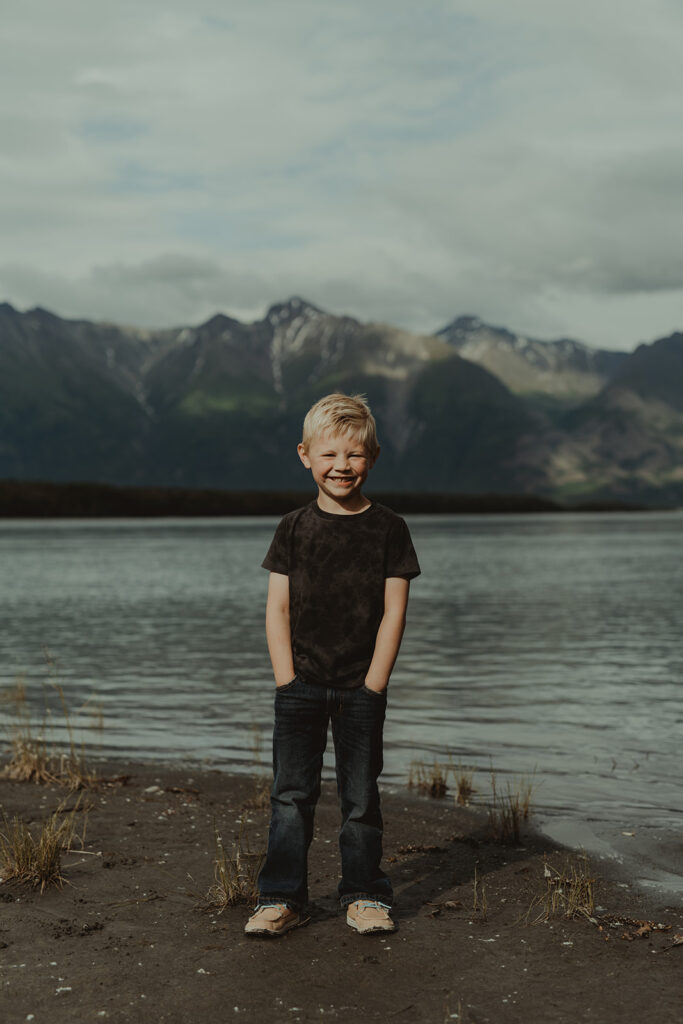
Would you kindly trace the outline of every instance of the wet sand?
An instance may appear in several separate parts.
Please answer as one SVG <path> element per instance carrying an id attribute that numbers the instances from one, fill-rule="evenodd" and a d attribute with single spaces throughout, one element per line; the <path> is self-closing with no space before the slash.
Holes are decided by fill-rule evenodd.
<path id="1" fill-rule="evenodd" d="M 242 808 L 256 792 L 253 778 L 185 767 L 118 764 L 99 768 L 100 775 L 130 773 L 129 780 L 83 793 L 90 805 L 84 847 L 64 856 L 62 868 L 68 884 L 41 893 L 9 882 L 0 885 L 0 979 L 3 1024 L 107 1021 L 185 1024 L 242 1021 L 259 1022 L 341 1020 L 445 1022 L 602 1022 L 678 1021 L 683 1000 L 683 945 L 670 946 L 683 930 L 683 913 L 678 896 L 640 888 L 613 864 L 595 859 L 590 865 L 596 877 L 596 923 L 554 915 L 548 922 L 526 923 L 530 905 L 546 888 L 546 863 L 561 871 L 578 857 L 528 828 L 517 847 L 492 842 L 483 812 L 398 789 L 383 794 L 386 862 L 395 886 L 397 934 L 360 937 L 347 926 L 336 901 L 338 808 L 333 787 L 324 785 L 310 858 L 311 903 L 309 924 L 276 940 L 246 939 L 242 930 L 249 910 L 246 905 L 211 911 L 203 899 L 214 880 L 214 822 L 229 849 L 244 820 L 252 849 L 264 846 L 268 811 Z M 6 816 L 18 814 L 33 826 L 43 820 L 66 794 L 60 788 L 0 780 L 0 803 Z M 636 935 L 644 919 L 670 928 Z M 473 907 L 476 871 L 478 908 Z"/>

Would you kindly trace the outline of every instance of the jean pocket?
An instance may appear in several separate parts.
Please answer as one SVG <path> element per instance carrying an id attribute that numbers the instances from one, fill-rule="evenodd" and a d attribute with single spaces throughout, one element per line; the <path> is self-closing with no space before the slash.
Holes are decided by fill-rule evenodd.
<path id="1" fill-rule="evenodd" d="M 275 689 L 276 694 L 280 694 L 293 688 L 298 680 L 298 675 L 295 675 L 291 681 L 287 683 L 280 686 L 276 686 Z"/>
<path id="2" fill-rule="evenodd" d="M 387 692 L 386 686 L 382 691 L 377 691 L 372 689 L 365 684 L 363 684 L 362 689 L 369 694 L 375 699 L 386 700 Z"/>

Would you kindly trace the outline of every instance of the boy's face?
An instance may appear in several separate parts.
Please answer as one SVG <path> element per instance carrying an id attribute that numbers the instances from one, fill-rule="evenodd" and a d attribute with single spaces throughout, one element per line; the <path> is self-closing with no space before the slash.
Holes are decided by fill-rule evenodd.
<path id="1" fill-rule="evenodd" d="M 350 509 L 362 502 L 361 491 L 373 463 L 362 444 L 353 435 L 326 433 L 312 440 L 306 449 L 301 443 L 298 447 L 298 452 L 302 462 L 312 473 L 314 481 L 318 485 L 320 498 L 324 495 L 333 504 Z"/>

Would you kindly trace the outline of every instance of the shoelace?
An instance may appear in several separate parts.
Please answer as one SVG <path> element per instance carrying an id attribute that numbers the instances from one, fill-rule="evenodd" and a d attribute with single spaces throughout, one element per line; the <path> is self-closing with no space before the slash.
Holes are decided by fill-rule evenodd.
<path id="1" fill-rule="evenodd" d="M 378 900 L 362 900 L 360 910 L 371 909 L 375 909 L 380 908 L 388 914 L 390 910 L 390 906 L 385 904 Z"/>

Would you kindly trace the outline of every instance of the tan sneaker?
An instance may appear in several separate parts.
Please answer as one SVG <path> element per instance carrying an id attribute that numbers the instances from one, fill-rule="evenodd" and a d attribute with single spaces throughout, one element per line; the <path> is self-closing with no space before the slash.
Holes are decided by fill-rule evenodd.
<path id="1" fill-rule="evenodd" d="M 360 899 L 348 905 L 346 923 L 361 934 L 369 934 L 395 932 L 396 926 L 389 913 L 390 908 L 386 905 L 377 900 L 367 899 Z"/>
<path id="2" fill-rule="evenodd" d="M 283 904 L 259 904 L 245 926 L 244 931 L 246 935 L 254 936 L 277 937 L 302 923 L 301 914 Z"/>

